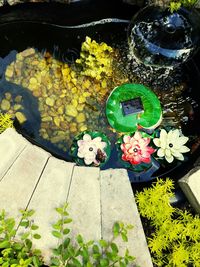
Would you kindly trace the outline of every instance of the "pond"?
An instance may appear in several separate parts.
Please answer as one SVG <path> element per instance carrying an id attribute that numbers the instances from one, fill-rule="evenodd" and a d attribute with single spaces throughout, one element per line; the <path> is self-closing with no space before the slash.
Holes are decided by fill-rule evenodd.
<path id="1" fill-rule="evenodd" d="M 169 76 L 169 88 L 165 89 L 162 83 L 157 85 L 153 79 L 147 79 L 133 71 L 137 68 L 129 58 L 129 51 L 127 37 L 128 26 L 132 15 L 137 11 L 136 7 L 119 6 L 114 13 L 110 6 L 105 10 L 104 6 L 99 4 L 98 15 L 96 9 L 84 13 L 88 4 L 86 0 L 86 3 L 73 3 L 63 9 L 63 4 L 42 4 L 28 5 L 5 8 L 0 19 L 0 41 L 1 45 L 0 56 L 0 112 L 12 114 L 17 130 L 33 143 L 42 147 L 54 155 L 67 161 L 74 161 L 70 148 L 75 137 L 86 131 L 93 132 L 99 132 L 106 135 L 111 145 L 110 156 L 107 162 L 102 165 L 101 169 L 126 167 L 119 156 L 116 143 L 123 134 L 110 125 L 106 116 L 106 103 L 113 89 L 123 84 L 129 83 L 143 84 L 152 90 L 161 103 L 163 118 L 160 128 L 178 129 L 189 138 L 187 145 L 191 151 L 185 154 L 184 161 L 175 161 L 170 164 L 164 161 L 156 162 L 142 172 L 136 172 L 128 167 L 130 180 L 134 182 L 148 181 L 158 176 L 169 176 L 173 178 L 178 178 L 186 172 L 199 154 L 200 134 L 199 123 L 200 115 L 198 83 L 200 85 L 200 75 L 199 70 L 194 60 L 189 61 L 177 75 L 177 81 L 173 84 Z M 91 44 L 97 49 L 93 54 L 95 65 L 98 51 L 107 59 L 112 60 L 112 66 L 106 65 L 108 61 L 98 67 L 100 71 L 94 75 L 86 73 L 82 68 L 90 54 Z M 75 16 L 81 11 L 88 16 L 82 15 L 76 20 Z M 42 10 L 50 15 L 43 15 Z M 90 46 L 88 50 L 82 46 Z M 153 132 L 147 130 L 147 135 Z M 18 15 L 23 13 L 23 18 Z M 34 11 L 39 11 L 37 15 Z"/>

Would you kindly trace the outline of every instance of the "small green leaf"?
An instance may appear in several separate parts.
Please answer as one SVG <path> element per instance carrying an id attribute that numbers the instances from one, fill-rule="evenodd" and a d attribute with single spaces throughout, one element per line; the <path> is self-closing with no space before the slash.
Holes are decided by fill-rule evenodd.
<path id="1" fill-rule="evenodd" d="M 31 250 L 32 246 L 32 241 L 30 239 L 26 239 L 25 242 L 26 245 L 29 250 Z"/>
<path id="2" fill-rule="evenodd" d="M 70 255 L 68 251 L 66 251 L 68 250 L 64 251 L 63 258 L 63 259 L 65 262 L 68 258 L 69 260 Z"/>
<path id="3" fill-rule="evenodd" d="M 72 258 L 75 254 L 75 250 L 73 246 L 69 246 L 68 249 L 68 251 L 71 257 L 72 255 Z"/>
<path id="4" fill-rule="evenodd" d="M 3 267 L 9 267 L 9 262 L 4 262 L 2 266 Z"/>
<path id="5" fill-rule="evenodd" d="M 34 215 L 35 213 L 35 211 L 33 210 L 28 210 L 27 212 L 27 216 L 30 217 Z"/>
<path id="6" fill-rule="evenodd" d="M 60 262 L 58 258 L 51 258 L 51 265 L 60 266 Z"/>
<path id="7" fill-rule="evenodd" d="M 9 248 L 10 246 L 10 242 L 5 240 L 6 241 L 1 241 L 0 244 L 0 249 Z"/>
<path id="8" fill-rule="evenodd" d="M 41 250 L 37 249 L 34 249 L 33 252 L 34 255 L 39 257 L 40 255 L 41 257 Z"/>
<path id="9" fill-rule="evenodd" d="M 53 224 L 53 228 L 56 230 L 61 230 L 61 225 L 60 225 L 56 223 L 57 224 Z"/>
<path id="10" fill-rule="evenodd" d="M 58 206 L 55 210 L 61 215 L 63 215 L 63 208 L 59 207 Z"/>
<path id="11" fill-rule="evenodd" d="M 84 262 L 87 262 L 89 258 L 89 253 L 87 249 L 85 248 L 83 248 L 82 254 Z"/>
<path id="12" fill-rule="evenodd" d="M 63 230 L 63 234 L 66 235 L 70 233 L 70 229 L 66 228 Z"/>
<path id="13" fill-rule="evenodd" d="M 21 221 L 19 225 L 26 228 L 29 226 L 29 221 L 25 220 L 27 221 L 24 220 L 22 221 Z"/>
<path id="14" fill-rule="evenodd" d="M 91 256 L 96 260 L 98 260 L 101 256 L 101 254 L 99 253 L 95 253 Z"/>
<path id="15" fill-rule="evenodd" d="M 119 235 L 120 231 L 120 226 L 118 222 L 116 222 L 113 227 L 113 231 L 114 237 L 117 237 Z"/>
<path id="16" fill-rule="evenodd" d="M 59 249 L 55 248 L 56 249 L 52 249 L 52 251 L 55 256 L 59 256 L 60 254 L 60 253 Z"/>
<path id="17" fill-rule="evenodd" d="M 52 231 L 52 235 L 57 238 L 61 238 L 62 236 L 62 234 L 60 232 L 56 231 Z"/>
<path id="18" fill-rule="evenodd" d="M 81 235 L 79 234 L 76 238 L 76 239 L 78 243 L 78 244 L 82 245 L 83 243 L 83 239 Z"/>
<path id="19" fill-rule="evenodd" d="M 108 244 L 105 240 L 101 239 L 100 241 L 99 239 L 99 243 L 101 247 L 105 248 L 109 245 Z"/>
<path id="20" fill-rule="evenodd" d="M 117 245 L 115 243 L 111 243 L 111 248 L 113 252 L 117 254 L 119 251 Z"/>
<path id="21" fill-rule="evenodd" d="M 100 266 L 105 267 L 109 266 L 109 260 L 107 259 L 101 259 L 100 262 Z"/>
<path id="22" fill-rule="evenodd" d="M 35 239 L 40 239 L 41 237 L 42 236 L 38 234 L 34 234 L 33 237 Z"/>
<path id="23" fill-rule="evenodd" d="M 73 258 L 72 261 L 75 266 L 76 267 L 81 267 L 82 266 L 80 262 L 75 258 Z"/>
<path id="24" fill-rule="evenodd" d="M 33 230 L 34 231 L 38 229 L 40 227 L 34 224 L 31 226 L 32 231 Z"/>
<path id="25" fill-rule="evenodd" d="M 95 241 L 91 240 L 86 243 L 86 244 L 88 247 L 93 245 L 95 243 L 93 242 Z"/>
<path id="26" fill-rule="evenodd" d="M 119 266 L 122 267 L 127 267 L 127 265 L 125 263 L 121 262 L 120 262 Z"/>
<path id="27" fill-rule="evenodd" d="M 37 256 L 33 256 L 33 263 L 35 267 L 41 266 L 40 263 L 40 262 Z"/>
<path id="28" fill-rule="evenodd" d="M 65 249 L 67 248 L 70 243 L 71 239 L 69 238 L 67 238 L 65 239 L 63 244 Z"/>
<path id="29" fill-rule="evenodd" d="M 126 226 L 127 230 L 131 230 L 135 227 L 132 225 L 128 225 Z"/>
<path id="30" fill-rule="evenodd" d="M 117 254 L 109 252 L 106 252 L 106 253 L 107 258 L 111 261 L 115 261 L 118 260 L 119 256 L 118 258 Z"/>
<path id="31" fill-rule="evenodd" d="M 99 254 L 99 247 L 97 245 L 93 245 L 93 248 L 92 246 L 93 253 L 95 253 Z"/>
<path id="32" fill-rule="evenodd" d="M 73 221 L 71 218 L 67 218 L 62 221 L 66 224 L 72 223 L 71 222 Z"/>
<path id="33" fill-rule="evenodd" d="M 125 233 L 121 233 L 121 236 L 124 242 L 128 242 L 128 238 L 126 234 Z"/>
<path id="34" fill-rule="evenodd" d="M 16 250 L 21 250 L 23 246 L 23 244 L 19 243 L 17 243 L 17 242 L 13 244 L 13 248 Z"/>
<path id="35" fill-rule="evenodd" d="M 24 240 L 28 238 L 30 234 L 30 232 L 25 232 L 27 233 L 23 233 L 21 236 L 21 240 Z"/>

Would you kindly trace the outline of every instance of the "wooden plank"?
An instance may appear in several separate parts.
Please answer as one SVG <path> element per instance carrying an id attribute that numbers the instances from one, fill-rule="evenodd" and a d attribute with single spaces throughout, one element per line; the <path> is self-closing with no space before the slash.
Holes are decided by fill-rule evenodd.
<path id="1" fill-rule="evenodd" d="M 152 267 L 153 265 L 151 259 L 142 225 L 132 191 L 128 176 L 127 171 L 123 169 L 109 169 L 111 170 L 102 171 L 100 172 L 101 186 L 101 198 L 102 220 L 102 235 L 103 239 L 107 240 L 111 240 L 112 236 L 112 230 L 113 224 L 117 221 L 121 221 L 127 224 L 131 224 L 135 227 L 129 234 L 129 239 L 128 243 L 121 242 L 121 238 L 116 239 L 119 246 L 121 255 L 126 250 L 124 249 L 128 248 L 131 255 L 136 256 L 136 262 L 139 266 L 146 267 Z"/>
<path id="2" fill-rule="evenodd" d="M 59 160 L 53 157 L 50 157 L 42 175 L 35 191 L 29 204 L 28 209 L 32 209 L 36 211 L 34 215 L 34 221 L 39 227 L 38 232 L 41 233 L 42 238 L 38 240 L 33 240 L 33 244 L 34 244 L 36 248 L 41 249 L 46 263 L 49 263 L 50 256 L 52 248 L 57 246 L 57 239 L 51 235 L 52 229 L 52 224 L 55 223 L 58 218 L 55 208 L 65 203 L 67 198 L 68 193 L 72 175 L 74 164 Z"/>
<path id="3" fill-rule="evenodd" d="M 19 134 L 13 129 L 12 128 L 8 128 L 1 134 L 0 135 L 0 153 L 1 157 L 0 164 L 0 181 L 12 165 L 23 150 L 28 144 L 28 141 Z"/>
<path id="4" fill-rule="evenodd" d="M 12 216 L 16 219 L 17 223 L 19 218 L 18 215 L 18 210 L 26 208 L 29 201 L 46 163 L 49 157 L 49 153 L 46 152 L 40 148 L 32 145 L 28 145 L 23 151 L 20 155 L 6 174 L 0 184 L 0 210 L 4 209 L 8 212 L 10 216 Z"/>
<path id="5" fill-rule="evenodd" d="M 69 195 L 67 202 L 69 203 L 69 211 L 70 215 L 73 220 L 72 225 L 72 230 L 71 235 L 75 236 L 80 233 L 84 236 L 86 240 L 99 240 L 101 237 L 101 219 L 100 212 L 101 214 L 100 207 L 100 189 L 99 172 L 99 168 L 91 167 L 80 167 L 76 166 L 74 169 Z"/>

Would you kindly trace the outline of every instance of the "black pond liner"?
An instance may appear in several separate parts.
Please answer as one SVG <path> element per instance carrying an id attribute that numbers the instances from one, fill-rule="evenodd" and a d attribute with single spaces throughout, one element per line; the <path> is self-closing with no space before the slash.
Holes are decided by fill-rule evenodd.
<path id="1" fill-rule="evenodd" d="M 69 4 L 47 3 L 36 3 L 22 4 L 10 7 L 6 6 L 0 8 L 0 55 L 2 62 L 0 72 L 0 86 L 1 92 L 10 88 L 14 95 L 21 94 L 26 97 L 25 110 L 30 110 L 30 114 L 24 113 L 28 117 L 39 118 L 38 105 L 37 101 L 32 101 L 30 92 L 16 85 L 11 84 L 4 79 L 3 75 L 7 64 L 14 59 L 17 52 L 21 52 L 29 47 L 35 47 L 42 52 L 44 48 L 53 53 L 56 58 L 69 63 L 78 57 L 81 45 L 87 35 L 99 42 L 103 41 L 110 45 L 122 41 L 127 40 L 127 27 L 132 16 L 138 11 L 139 7 L 126 4 L 119 0 L 112 0 L 108 1 L 98 0 L 83 0 Z M 193 164 L 199 155 L 198 147 L 194 154 L 190 156 L 187 161 L 182 164 L 173 165 L 169 169 L 155 172 L 155 169 L 151 169 L 145 173 L 137 176 L 129 170 L 130 181 L 134 183 L 146 182 L 148 180 L 152 180 L 158 176 L 165 177 L 170 177 L 176 179 L 181 178 L 189 169 L 193 168 Z M 31 124 L 27 121 L 22 129 L 16 121 L 17 130 L 21 133 L 31 142 L 42 147 L 57 157 L 66 160 L 65 153 L 62 154 L 54 145 L 46 141 L 38 142 L 37 136 L 40 125 L 40 119 L 34 119 Z M 200 53 L 183 67 L 186 74 L 189 84 L 192 89 L 189 93 L 196 102 L 200 104 L 200 92 L 197 87 L 200 83 Z M 184 135 L 196 134 L 200 137 L 200 112 L 195 113 L 195 118 L 184 128 Z M 123 168 L 117 162 L 117 154 L 113 150 L 113 155 L 104 168 Z M 95 21 L 101 22 L 90 24 Z M 13 54 L 9 54 L 11 50 Z"/>

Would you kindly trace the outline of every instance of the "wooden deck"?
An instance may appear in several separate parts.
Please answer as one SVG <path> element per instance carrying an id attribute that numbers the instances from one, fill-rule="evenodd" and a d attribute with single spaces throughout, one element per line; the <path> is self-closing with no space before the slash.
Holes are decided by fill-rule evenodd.
<path id="1" fill-rule="evenodd" d="M 39 227 L 39 231 L 43 237 L 39 240 L 34 240 L 34 245 L 41 250 L 47 264 L 51 253 L 51 248 L 55 246 L 57 241 L 51 234 L 52 229 L 51 226 L 57 219 L 57 215 L 54 209 L 65 202 L 69 202 L 69 209 L 70 215 L 73 219 L 71 236 L 80 233 L 87 239 L 91 239 L 98 240 L 102 238 L 109 240 L 111 236 L 111 231 L 113 223 L 120 220 L 126 223 L 133 224 L 134 228 L 129 236 L 129 242 L 125 244 L 119 241 L 121 253 L 126 247 L 137 259 L 137 264 L 142 267 L 149 267 L 153 266 L 140 219 L 126 170 L 122 169 L 113 169 L 102 171 L 98 168 L 80 167 L 55 158 L 45 151 L 38 147 L 31 144 L 13 129 L 8 129 L 0 135 L 0 153 L 1 157 L 0 166 L 0 209 L 4 209 L 19 222 L 18 211 L 20 208 L 25 209 L 34 209 L 36 212 L 34 216 L 34 221 Z"/>

